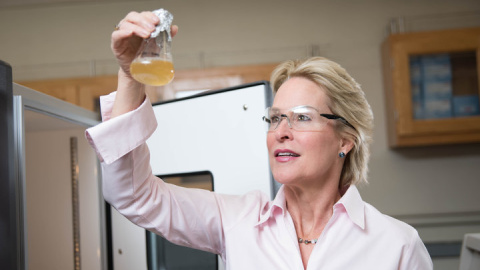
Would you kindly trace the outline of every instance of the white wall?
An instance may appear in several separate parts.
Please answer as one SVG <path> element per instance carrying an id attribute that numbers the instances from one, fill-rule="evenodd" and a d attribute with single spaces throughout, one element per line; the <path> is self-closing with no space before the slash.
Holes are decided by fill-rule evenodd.
<path id="1" fill-rule="evenodd" d="M 176 69 L 275 62 L 309 55 L 309 48 L 316 48 L 316 53 L 340 62 L 362 84 L 375 114 L 375 134 L 370 167 L 370 185 L 361 189 L 363 197 L 382 211 L 416 225 L 425 241 L 459 241 L 465 231 L 479 231 L 480 209 L 480 145 L 476 144 L 392 150 L 387 147 L 385 107 L 380 54 L 380 45 L 385 36 L 385 29 L 391 18 L 404 16 L 415 25 L 412 29 L 425 29 L 461 26 L 479 25 L 480 1 L 461 0 L 377 1 L 262 0 L 226 1 L 168 0 L 162 1 L 129 1 L 6 8 L 0 9 L 0 59 L 12 63 L 15 80 L 43 78 L 115 74 L 117 69 L 109 48 L 110 34 L 115 24 L 130 10 L 149 10 L 164 7 L 175 15 L 174 23 L 180 26 L 180 31 L 173 44 Z M 457 269 L 459 260 L 449 258 L 435 260 L 436 269 Z"/>

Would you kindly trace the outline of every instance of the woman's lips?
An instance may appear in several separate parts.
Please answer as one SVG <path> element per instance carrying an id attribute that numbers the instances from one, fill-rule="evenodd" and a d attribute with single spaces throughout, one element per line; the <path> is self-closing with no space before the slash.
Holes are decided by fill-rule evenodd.
<path id="1" fill-rule="evenodd" d="M 287 149 L 279 149 L 274 152 L 274 156 L 277 162 L 287 162 L 295 159 L 299 157 L 300 155 L 291 150 Z"/>

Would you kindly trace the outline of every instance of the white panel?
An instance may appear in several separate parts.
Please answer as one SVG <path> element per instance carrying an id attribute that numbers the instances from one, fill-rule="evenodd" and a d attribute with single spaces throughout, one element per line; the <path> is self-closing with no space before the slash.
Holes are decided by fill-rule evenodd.
<path id="1" fill-rule="evenodd" d="M 270 195 L 271 189 L 270 173 L 266 145 L 266 134 L 262 118 L 266 105 L 266 90 L 265 85 L 261 84 L 242 88 L 153 106 L 159 124 L 157 130 L 147 142 L 150 148 L 152 170 L 155 175 L 173 174 L 200 171 L 210 171 L 213 176 L 215 191 L 220 193 L 235 194 L 242 194 L 252 190 L 260 190 Z"/>
<path id="2" fill-rule="evenodd" d="M 146 255 L 147 257 L 146 248 L 146 231 L 132 223 L 112 207 L 111 208 L 112 233 L 113 239 L 113 268 L 116 270 L 129 270 L 133 269 L 138 270 L 146 270 L 147 268 Z"/>
<path id="3" fill-rule="evenodd" d="M 214 191 L 227 194 L 242 194 L 252 190 L 260 190 L 269 195 L 273 193 L 266 146 L 266 134 L 262 118 L 267 102 L 267 91 L 271 91 L 263 84 L 258 84 L 225 91 L 218 91 L 211 94 L 198 96 L 153 106 L 158 122 L 158 128 L 147 142 L 150 149 L 152 170 L 155 175 L 177 174 L 204 171 L 209 171 L 213 174 Z M 112 209 L 114 270 L 138 269 L 142 270 L 146 269 L 146 234 L 144 229 L 138 227 Z M 219 269 L 224 269 L 221 261 Z"/>
<path id="4" fill-rule="evenodd" d="M 460 266 L 459 270 L 471 270 L 480 269 L 480 233 L 473 233 L 469 234 L 466 234 L 464 238 L 463 243 L 460 261 Z"/>

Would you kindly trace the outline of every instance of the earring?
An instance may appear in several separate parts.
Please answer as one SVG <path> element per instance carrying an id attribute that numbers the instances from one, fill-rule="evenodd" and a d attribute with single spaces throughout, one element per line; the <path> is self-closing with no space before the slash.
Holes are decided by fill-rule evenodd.
<path id="1" fill-rule="evenodd" d="M 340 152 L 339 155 L 340 158 L 344 158 L 345 157 L 345 153 L 344 152 Z"/>

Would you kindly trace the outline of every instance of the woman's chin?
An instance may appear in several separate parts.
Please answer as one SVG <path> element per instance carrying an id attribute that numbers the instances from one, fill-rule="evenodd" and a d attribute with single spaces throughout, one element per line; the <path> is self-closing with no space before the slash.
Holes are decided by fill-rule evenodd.
<path id="1" fill-rule="evenodd" d="M 295 176 L 290 173 L 274 173 L 273 176 L 275 180 L 279 183 L 283 185 L 287 185 L 292 184 L 298 182 L 295 180 L 297 180 Z"/>

